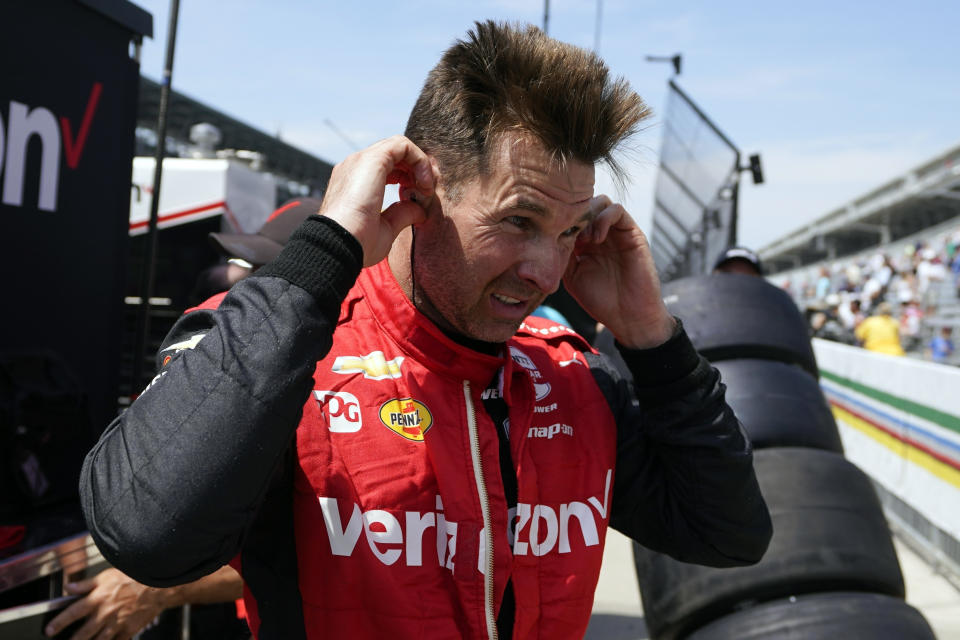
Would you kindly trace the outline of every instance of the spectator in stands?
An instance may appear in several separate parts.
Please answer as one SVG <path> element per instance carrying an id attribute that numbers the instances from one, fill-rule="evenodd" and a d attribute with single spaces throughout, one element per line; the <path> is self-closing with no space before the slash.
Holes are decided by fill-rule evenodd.
<path id="1" fill-rule="evenodd" d="M 894 294 L 897 300 L 901 305 L 906 304 L 912 300 L 917 299 L 917 284 L 914 270 L 911 268 L 900 271 L 891 285 Z"/>
<path id="2" fill-rule="evenodd" d="M 952 275 L 954 287 L 957 297 L 960 297 L 960 252 L 956 250 L 950 263 L 950 271 Z"/>
<path id="3" fill-rule="evenodd" d="M 864 316 L 861 310 L 860 300 L 845 293 L 845 299 L 841 299 L 837 312 L 837 316 L 844 329 L 852 335 L 854 329 L 863 321 Z"/>
<path id="4" fill-rule="evenodd" d="M 945 326 L 940 329 L 940 333 L 934 337 L 928 345 L 927 354 L 929 358 L 938 363 L 945 363 L 954 352 L 955 348 L 951 338 L 952 334 L 952 327 Z"/>
<path id="5" fill-rule="evenodd" d="M 919 349 L 922 341 L 920 336 L 921 322 L 924 315 L 917 300 L 911 299 L 900 308 L 900 332 L 905 351 L 911 352 Z"/>
<path id="6" fill-rule="evenodd" d="M 922 302 L 927 305 L 931 302 L 930 289 L 932 283 L 942 281 L 946 279 L 947 273 L 946 269 L 936 251 L 931 248 L 926 248 L 919 252 L 920 256 L 920 260 L 916 267 L 917 278 L 918 282 L 918 293 Z"/>
<path id="7" fill-rule="evenodd" d="M 816 300 L 820 301 L 824 300 L 831 290 L 831 284 L 830 273 L 827 267 L 824 266 L 820 268 L 820 273 L 815 285 L 815 296 Z"/>
<path id="8" fill-rule="evenodd" d="M 713 268 L 712 273 L 736 273 L 745 275 L 762 276 L 763 272 L 762 264 L 758 255 L 753 251 L 747 248 L 734 246 L 726 249 L 717 257 Z"/>
<path id="9" fill-rule="evenodd" d="M 864 307 L 869 310 L 875 308 L 883 299 L 883 287 L 879 280 L 871 275 L 866 280 L 861 292 L 861 300 Z"/>
<path id="10" fill-rule="evenodd" d="M 810 326 L 812 337 L 838 342 L 845 342 L 845 334 L 842 326 L 836 319 L 833 308 L 828 307 L 824 310 L 817 311 L 812 314 L 810 318 Z"/>
<path id="11" fill-rule="evenodd" d="M 844 274 L 846 278 L 846 290 L 851 291 L 856 291 L 860 286 L 862 279 L 862 272 L 860 266 L 855 263 L 852 260 L 847 266 Z"/>
<path id="12" fill-rule="evenodd" d="M 892 310 L 890 304 L 886 302 L 882 302 L 876 306 L 875 314 L 859 324 L 855 330 L 855 335 L 860 345 L 869 350 L 890 355 L 901 356 L 905 355 L 900 339 L 898 322 L 891 317 Z"/>

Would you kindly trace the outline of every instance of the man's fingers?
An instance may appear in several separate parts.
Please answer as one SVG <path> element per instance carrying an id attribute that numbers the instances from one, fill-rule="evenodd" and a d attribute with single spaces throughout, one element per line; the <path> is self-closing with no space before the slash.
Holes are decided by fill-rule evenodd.
<path id="1" fill-rule="evenodd" d="M 591 203 L 591 210 L 596 214 L 587 231 L 585 239 L 596 244 L 601 244 L 606 240 L 608 232 L 612 226 L 621 222 L 625 216 L 629 217 L 622 205 L 616 203 L 612 203 L 607 196 L 598 196 L 593 199 Z"/>
<path id="2" fill-rule="evenodd" d="M 83 595 L 93 590 L 97 583 L 95 578 L 88 579 L 66 584 L 64 588 L 67 593 L 73 595 Z"/>
<path id="3" fill-rule="evenodd" d="M 127 633 L 122 630 L 109 625 L 100 630 L 100 632 L 95 636 L 95 640 L 129 640 L 132 638 L 132 634 Z"/>
<path id="4" fill-rule="evenodd" d="M 87 619 L 85 623 L 71 636 L 70 640 L 89 640 L 94 637 L 104 624 L 104 621 L 95 615 L 91 615 Z"/>
<path id="5" fill-rule="evenodd" d="M 398 182 L 405 186 L 396 174 L 397 170 L 413 179 L 416 187 L 427 195 L 432 193 L 434 186 L 433 172 L 430 160 L 426 153 L 404 136 L 394 136 L 382 141 L 392 160 L 392 166 L 388 172 L 387 184 Z"/>
<path id="6" fill-rule="evenodd" d="M 45 627 L 44 632 L 47 636 L 54 636 L 67 626 L 89 614 L 93 606 L 88 600 L 81 598 L 74 602 L 60 613 Z"/>
<path id="7" fill-rule="evenodd" d="M 381 215 L 389 224 L 393 232 L 394 238 L 405 228 L 411 225 L 418 224 L 426 219 L 426 213 L 423 207 L 416 203 L 408 200 L 401 200 L 390 205 Z"/>
<path id="8" fill-rule="evenodd" d="M 599 215 L 601 212 L 612 204 L 611 198 L 604 194 L 600 194 L 593 197 L 590 202 L 589 208 L 594 214 Z"/>

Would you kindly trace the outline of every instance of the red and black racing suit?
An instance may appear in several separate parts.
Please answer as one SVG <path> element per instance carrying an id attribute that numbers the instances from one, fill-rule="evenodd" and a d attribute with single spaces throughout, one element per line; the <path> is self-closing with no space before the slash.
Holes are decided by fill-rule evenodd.
<path id="1" fill-rule="evenodd" d="M 497 614 L 502 637 L 580 637 L 588 621 L 607 523 L 646 546 L 685 561 L 718 566 L 749 564 L 760 559 L 771 537 L 770 519 L 754 476 L 750 444 L 725 401 L 719 374 L 696 353 L 680 326 L 668 342 L 650 350 L 620 350 L 635 380 L 628 381 L 575 334 L 555 325 L 531 320 L 495 355 L 479 353 L 449 339 L 410 305 L 384 262 L 361 274 L 362 252 L 356 240 L 330 219 L 313 216 L 296 232 L 279 258 L 211 304 L 184 315 L 160 348 L 161 372 L 140 398 L 110 426 L 86 460 L 81 480 L 82 501 L 91 532 L 107 560 L 146 585 L 167 586 L 197 579 L 232 560 L 244 577 L 253 630 L 259 638 L 376 637 L 492 637 Z"/>

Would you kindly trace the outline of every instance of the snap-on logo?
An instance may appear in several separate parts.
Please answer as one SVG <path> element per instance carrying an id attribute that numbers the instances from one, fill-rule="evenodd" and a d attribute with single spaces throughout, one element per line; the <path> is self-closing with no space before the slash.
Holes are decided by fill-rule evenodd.
<path id="1" fill-rule="evenodd" d="M 35 137 L 39 141 L 40 157 L 40 170 L 37 209 L 45 211 L 56 212 L 61 168 L 61 146 L 68 168 L 74 169 L 78 167 L 92 124 L 103 87 L 102 83 L 96 81 L 92 87 L 78 128 L 75 135 L 69 118 L 63 116 L 59 119 L 47 108 L 40 106 L 31 107 L 15 100 L 10 101 L 5 128 L 3 114 L 0 112 L 0 169 L 3 173 L 2 192 L 2 201 L 4 205 L 22 207 L 28 148 Z"/>
<path id="2" fill-rule="evenodd" d="M 573 427 L 566 424 L 556 423 L 546 427 L 531 427 L 528 432 L 528 438 L 542 438 L 551 439 L 556 435 L 562 435 L 573 436 Z"/>
<path id="3" fill-rule="evenodd" d="M 401 367 L 404 357 L 399 356 L 390 360 L 386 359 L 382 351 L 375 351 L 365 356 L 340 356 L 335 359 L 332 368 L 332 372 L 347 375 L 362 372 L 365 378 L 373 380 L 381 380 L 401 377 Z"/>
<path id="4" fill-rule="evenodd" d="M 314 395 L 328 426 L 329 431 L 333 433 L 351 433 L 359 431 L 362 427 L 362 417 L 358 400 L 352 393 L 341 391 L 327 391 L 315 390 Z"/>
<path id="5" fill-rule="evenodd" d="M 424 404 L 411 398 L 403 398 L 390 400 L 382 405 L 379 412 L 380 419 L 387 428 L 408 440 L 417 441 L 423 441 L 424 435 L 432 425 L 432 414 Z"/>

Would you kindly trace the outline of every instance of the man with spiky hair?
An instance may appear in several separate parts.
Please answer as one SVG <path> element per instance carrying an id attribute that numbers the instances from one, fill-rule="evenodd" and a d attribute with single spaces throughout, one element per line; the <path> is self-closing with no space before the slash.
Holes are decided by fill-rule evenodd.
<path id="1" fill-rule="evenodd" d="M 617 168 L 613 155 L 648 115 L 644 102 L 594 54 L 549 38 L 536 28 L 486 22 L 452 45 L 429 75 L 403 135 L 384 140 L 335 166 L 319 215 L 308 218 L 276 259 L 220 297 L 183 316 L 160 348 L 161 375 L 108 431 L 86 460 L 81 488 L 86 516 L 104 555 L 138 580 L 160 586 L 191 580 L 230 562 L 242 572 L 252 629 L 258 638 L 581 638 L 589 620 L 608 525 L 681 560 L 724 567 L 759 561 L 771 536 L 771 523 L 754 475 L 750 444 L 725 401 L 719 375 L 694 351 L 680 323 L 666 312 L 646 238 L 624 209 L 594 190 L 594 164 L 601 160 Z M 571 329 L 529 315 L 562 280 L 581 305 L 614 334 L 634 380 L 624 378 Z M 401 200 L 382 210 L 383 188 L 399 183 Z"/>

